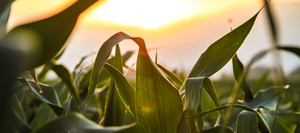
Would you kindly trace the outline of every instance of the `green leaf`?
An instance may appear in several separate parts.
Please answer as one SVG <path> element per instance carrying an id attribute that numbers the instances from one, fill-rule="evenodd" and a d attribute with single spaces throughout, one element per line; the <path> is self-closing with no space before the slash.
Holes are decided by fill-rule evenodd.
<path id="1" fill-rule="evenodd" d="M 282 87 L 275 87 L 268 89 L 259 91 L 251 101 L 237 102 L 240 104 L 242 104 L 253 108 L 257 108 L 262 106 L 263 107 L 267 108 L 271 110 L 275 110 L 277 105 L 278 99 L 283 90 L 287 89 L 290 86 L 286 86 Z"/>
<path id="2" fill-rule="evenodd" d="M 115 68 L 107 63 L 106 63 L 104 67 L 109 71 L 114 79 L 117 86 L 117 91 L 120 97 L 128 111 L 134 116 L 136 116 L 135 109 L 135 102 L 136 100 L 135 91 L 133 87 L 131 85 L 127 80 L 124 75 Z"/>
<path id="3" fill-rule="evenodd" d="M 55 91 L 52 87 L 45 84 L 39 84 L 43 92 L 44 93 L 40 93 L 39 89 L 36 83 L 36 82 L 27 80 L 27 84 L 32 93 L 40 100 L 44 102 L 45 102 L 50 105 L 50 106 L 58 116 L 63 114 L 65 111 L 61 106 L 59 100 Z"/>
<path id="4" fill-rule="evenodd" d="M 203 83 L 204 77 L 201 77 L 197 78 L 188 78 L 186 82 L 185 91 L 186 91 L 184 109 L 185 113 L 183 114 L 182 118 L 190 116 L 195 114 L 197 110 L 199 103 L 199 101 L 203 101 L 202 93 Z M 185 125 L 186 130 L 184 131 L 181 130 L 181 132 L 192 133 L 197 132 L 197 130 L 195 124 L 194 119 L 187 119 L 186 118 L 185 123 L 181 122 L 180 125 L 182 124 L 186 124 Z M 204 119 L 201 120 L 203 120 L 202 123 L 204 123 Z M 198 130 L 203 130 L 201 129 L 200 129 Z M 181 128 L 180 126 L 179 128 Z"/>
<path id="5" fill-rule="evenodd" d="M 227 105 L 218 107 L 205 111 L 204 111 L 200 113 L 198 113 L 192 116 L 184 118 L 185 119 L 200 117 L 204 116 L 204 115 L 217 111 L 224 110 L 224 109 L 233 107 L 234 108 L 240 108 L 244 110 L 256 113 L 258 122 L 263 130 L 269 133 L 271 132 L 269 124 L 265 117 L 256 111 L 254 110 L 250 107 L 244 105 L 234 104 L 230 104 L 232 105 Z"/>
<path id="6" fill-rule="evenodd" d="M 114 127 L 104 128 L 84 117 L 83 115 L 75 113 L 67 116 L 61 117 L 50 122 L 38 129 L 34 130 L 34 133 L 45 133 L 62 132 L 81 133 L 97 133 L 101 132 L 106 133 L 112 133 L 116 132 L 125 133 L 131 133 L 136 132 L 136 133 L 140 132 L 141 133 L 145 132 L 142 127 L 138 124 L 135 123 L 130 125 Z"/>
<path id="7" fill-rule="evenodd" d="M 239 133 L 258 133 L 258 124 L 257 117 L 256 113 L 248 111 L 243 111 L 238 115 L 237 122 L 237 127 L 236 132 Z"/>
<path id="8" fill-rule="evenodd" d="M 226 127 L 216 126 L 212 128 L 205 130 L 199 132 L 201 133 L 234 133 L 234 132 L 230 127 Z"/>
<path id="9" fill-rule="evenodd" d="M 255 91 L 256 92 L 263 89 L 267 81 L 270 74 L 270 70 L 266 71 L 259 79 L 258 82 L 254 88 L 256 89 L 254 89 Z"/>
<path id="10" fill-rule="evenodd" d="M 36 129 L 40 127 L 45 124 L 51 120 L 56 117 L 56 115 L 54 111 L 45 103 L 43 103 L 39 108 L 31 123 L 32 124 L 30 124 L 33 129 Z"/>
<path id="11" fill-rule="evenodd" d="M 4 133 L 16 133 L 14 132 L 21 133 L 30 133 L 32 130 L 32 128 L 27 125 L 18 115 L 11 105 L 10 104 L 5 113 L 5 118 L 3 119 L 4 123 L 0 125 L 0 131 Z"/>
<path id="12" fill-rule="evenodd" d="M 278 116 L 285 120 L 286 121 L 291 122 L 289 123 L 300 124 L 300 112 L 278 112 L 277 111 L 276 116 Z"/>
<path id="13" fill-rule="evenodd" d="M 264 108 L 260 108 L 258 111 L 267 118 L 268 122 L 273 124 L 270 126 L 272 126 L 273 132 L 278 133 L 294 133 L 296 127 L 296 123 L 295 122 L 297 121 L 296 119 L 297 117 L 297 115 L 294 115 L 293 117 L 294 112 L 278 112 L 272 111 L 268 109 Z M 283 114 L 282 116 L 280 115 Z M 291 118 L 294 117 L 296 118 Z M 296 120 L 294 121 L 292 120 Z"/>
<path id="14" fill-rule="evenodd" d="M 23 108 L 16 94 L 14 94 L 13 96 L 12 94 L 11 104 L 17 115 L 25 122 L 27 121 L 27 118 Z"/>
<path id="15" fill-rule="evenodd" d="M 103 126 L 119 126 L 124 125 L 125 113 L 125 107 L 120 98 L 118 94 L 117 89 L 115 85 L 115 81 L 113 80 L 112 79 L 110 85 L 108 88 L 107 98 L 106 102 L 104 115 L 105 119 L 103 123 Z M 119 72 L 123 73 L 123 63 L 121 54 L 120 49 L 118 44 L 117 43 L 116 48 L 115 57 L 113 65 L 117 68 Z"/>
<path id="16" fill-rule="evenodd" d="M 57 65 L 53 64 L 52 68 L 51 68 L 62 80 L 66 85 L 70 91 L 72 95 L 76 100 L 79 105 L 80 105 L 81 102 L 80 99 L 78 92 L 73 85 L 73 81 L 71 76 L 69 72 L 65 67 L 61 65 Z"/>
<path id="17" fill-rule="evenodd" d="M 57 93 L 59 99 L 61 104 L 63 104 L 68 98 L 70 94 L 69 95 L 69 91 L 62 81 L 57 81 L 59 82 L 55 83 L 53 87 Z"/>
<path id="18" fill-rule="evenodd" d="M 253 99 L 253 95 L 249 86 L 244 76 L 244 68 L 243 64 L 242 64 L 236 54 L 232 59 L 233 69 L 235 80 L 238 85 L 239 83 L 241 88 L 245 93 L 245 95 L 244 100 L 247 101 Z"/>
<path id="19" fill-rule="evenodd" d="M 63 11 L 51 17 L 42 20 L 27 24 L 22 25 L 15 28 L 10 31 L 4 38 L 8 40 L 16 41 L 17 37 L 18 37 L 30 34 L 35 37 L 33 39 L 31 43 L 27 45 L 32 47 L 39 48 L 39 52 L 34 53 L 30 53 L 29 57 L 24 61 L 24 70 L 34 68 L 43 64 L 55 57 L 64 47 L 66 42 L 74 27 L 77 21 L 78 16 L 89 7 L 99 0 L 79 0 L 69 7 Z M 34 57 L 36 58 L 29 58 Z M 36 59 L 33 61 L 31 60 Z M 24 44 L 19 44 L 22 45 Z"/>
<path id="20" fill-rule="evenodd" d="M 182 114 L 182 102 L 177 90 L 174 87 L 160 72 L 150 58 L 146 48 L 145 43 L 143 39 L 138 37 L 131 37 L 126 34 L 119 32 L 107 40 L 101 47 L 98 53 L 93 70 L 89 89 L 88 96 L 89 100 L 95 89 L 96 81 L 98 81 L 100 71 L 104 65 L 109 56 L 111 52 L 112 47 L 120 42 L 125 39 L 131 39 L 136 42 L 139 46 L 139 53 L 137 63 L 137 88 L 136 93 L 137 117 L 138 123 L 147 126 L 148 132 L 176 132 L 176 129 Z M 174 104 L 168 104 L 172 102 Z"/>
<path id="21" fill-rule="evenodd" d="M 249 33 L 259 12 L 256 14 L 246 22 L 235 29 L 218 40 L 209 46 L 209 47 L 200 57 L 197 62 L 192 69 L 188 77 L 209 77 L 221 69 L 235 54 Z"/>
<path id="22" fill-rule="evenodd" d="M 140 38 L 134 38 L 133 40 L 139 45 L 139 49 L 137 62 L 136 75 L 136 91 L 137 121 L 147 127 L 148 132 L 165 133 L 173 133 L 175 132 L 181 118 L 183 107 L 180 95 L 176 89 L 162 74 L 150 58 L 146 48 L 144 40 Z"/>
<path id="23" fill-rule="evenodd" d="M 0 3 L 0 38 L 3 38 L 5 35 L 7 31 L 6 30 L 7 24 L 9 17 L 11 8 L 11 4 L 16 0 L 2 0 Z"/>
<path id="24" fill-rule="evenodd" d="M 278 46 L 277 49 L 283 50 L 293 53 L 299 57 L 300 59 L 300 48 L 299 47 L 289 46 Z"/>
<path id="25" fill-rule="evenodd" d="M 169 70 L 160 64 L 156 64 L 166 75 L 168 79 L 171 79 L 169 80 L 173 82 L 178 86 L 182 86 L 183 82 L 180 78 L 176 76 L 173 72 Z"/>

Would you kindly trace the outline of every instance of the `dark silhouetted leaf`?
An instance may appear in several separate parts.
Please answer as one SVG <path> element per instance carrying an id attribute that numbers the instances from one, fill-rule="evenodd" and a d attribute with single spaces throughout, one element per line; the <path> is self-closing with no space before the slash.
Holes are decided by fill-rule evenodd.
<path id="1" fill-rule="evenodd" d="M 245 92 L 245 95 L 244 100 L 247 101 L 253 99 L 253 95 L 249 86 L 244 76 L 244 68 L 243 64 L 242 64 L 236 54 L 232 59 L 233 69 L 235 79 L 236 83 L 240 84 L 241 89 Z"/>

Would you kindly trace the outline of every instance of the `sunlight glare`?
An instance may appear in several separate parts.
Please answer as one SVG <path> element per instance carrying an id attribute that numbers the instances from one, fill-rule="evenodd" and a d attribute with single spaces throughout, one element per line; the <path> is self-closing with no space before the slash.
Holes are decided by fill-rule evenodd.
<path id="1" fill-rule="evenodd" d="M 116 23 L 126 25 L 131 25 L 138 26 L 146 28 L 155 28 L 160 26 L 165 25 L 180 19 L 189 17 L 196 13 L 196 9 L 191 1 L 183 0 L 127 0 L 109 0 L 109 1 L 94 11 L 91 17 L 99 20 Z"/>

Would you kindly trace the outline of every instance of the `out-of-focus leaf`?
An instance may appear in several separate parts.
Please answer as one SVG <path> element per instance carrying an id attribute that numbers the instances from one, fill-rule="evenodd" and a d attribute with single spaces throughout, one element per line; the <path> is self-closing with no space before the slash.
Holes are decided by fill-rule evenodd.
<path id="1" fill-rule="evenodd" d="M 34 133 L 45 133 L 62 132 L 81 133 L 100 133 L 98 132 L 105 133 L 112 133 L 116 132 L 125 133 L 131 133 L 135 132 L 137 133 L 141 133 L 145 132 L 142 127 L 138 124 L 134 124 L 123 126 L 105 128 L 100 126 L 86 118 L 80 114 L 75 113 L 67 116 L 61 117 L 50 122 L 38 129 L 34 130 Z"/>
<path id="2" fill-rule="evenodd" d="M 276 87 L 260 91 L 260 92 L 256 94 L 254 98 L 250 101 L 240 102 L 238 102 L 238 104 L 242 104 L 253 108 L 257 108 L 261 106 L 262 106 L 271 110 L 275 110 L 277 105 L 277 102 L 280 95 L 283 90 L 288 88 L 290 86 L 285 86 L 283 87 Z"/>
<path id="3" fill-rule="evenodd" d="M 80 99 L 78 92 L 73 85 L 72 78 L 69 72 L 64 66 L 60 65 L 53 65 L 51 69 L 58 75 L 67 86 L 71 93 L 74 98 L 75 98 L 79 105 L 80 105 L 81 102 Z"/>
<path id="4" fill-rule="evenodd" d="M 237 127 L 236 132 L 239 133 L 258 133 L 258 125 L 257 116 L 256 118 L 257 114 L 256 113 L 247 111 L 243 111 L 238 115 L 237 122 Z"/>
<path id="5" fill-rule="evenodd" d="M 273 123 L 274 129 L 274 133 L 296 133 L 294 132 L 296 128 L 296 124 L 292 124 L 288 122 L 290 121 L 284 121 L 284 119 L 276 117 L 276 119 L 274 120 L 277 120 Z"/>
<path id="6" fill-rule="evenodd" d="M 221 69 L 235 54 L 249 33 L 252 27 L 259 12 L 256 14 L 246 22 L 235 29 L 218 40 L 209 46 L 209 48 L 201 55 L 196 64 L 195 64 L 188 77 L 209 77 Z"/>
<path id="7" fill-rule="evenodd" d="M 64 49 L 57 54 L 53 59 L 45 63 L 45 64 L 42 70 L 38 75 L 37 78 L 38 76 L 38 80 L 40 80 L 40 81 L 44 79 L 46 75 L 53 65 L 54 64 L 56 63 L 58 59 L 62 56 L 65 51 L 66 47 L 64 47 Z"/>
<path id="8" fill-rule="evenodd" d="M 244 76 L 244 68 L 243 64 L 242 64 L 236 54 L 232 59 L 233 69 L 235 79 L 236 83 L 240 84 L 241 89 L 245 92 L 245 95 L 244 100 L 247 101 L 253 99 L 253 95 L 249 86 Z"/>
<path id="9" fill-rule="evenodd" d="M 22 25 L 15 28 L 10 31 L 4 38 L 10 40 L 15 40 L 15 37 L 21 34 L 27 34 L 31 33 L 40 39 L 37 44 L 41 48 L 39 53 L 31 57 L 38 56 L 35 61 L 28 64 L 25 60 L 24 64 L 25 70 L 37 67 L 45 63 L 54 57 L 66 45 L 64 45 L 72 31 L 77 21 L 78 16 L 89 7 L 99 0 L 79 0 L 69 7 L 63 11 L 51 17 L 42 20 L 27 24 Z M 28 59 L 29 61 L 33 59 Z"/>
<path id="10" fill-rule="evenodd" d="M 3 38 L 6 33 L 6 28 L 10 13 L 11 5 L 15 0 L 1 0 L 0 5 L 0 38 Z"/>
<path id="11" fill-rule="evenodd" d="M 68 99 L 69 95 L 70 95 L 68 90 L 62 81 L 57 82 L 56 85 L 55 83 L 53 87 L 57 93 L 59 99 L 61 104 L 62 104 Z"/>
<path id="12" fill-rule="evenodd" d="M 270 30 L 272 34 L 272 40 L 273 38 L 274 42 L 277 42 L 278 41 L 277 37 L 278 38 L 277 34 L 276 25 L 276 21 L 274 21 L 274 18 L 271 11 L 272 10 L 269 3 L 271 1 L 269 0 L 263 0 L 265 4 L 266 14 L 267 12 L 268 21 L 270 28 Z M 275 45 L 277 45 L 277 43 L 272 44 Z"/>
<path id="13" fill-rule="evenodd" d="M 36 129 L 45 124 L 51 120 L 56 117 L 56 115 L 54 111 L 50 108 L 50 106 L 45 103 L 43 103 L 39 108 L 31 123 L 32 124 L 30 124 L 33 129 Z"/>
<path id="14" fill-rule="evenodd" d="M 104 115 L 105 119 L 103 123 L 103 126 L 119 126 L 124 125 L 125 113 L 125 107 L 120 98 L 117 91 L 117 87 L 114 80 L 111 80 L 110 86 L 108 88 L 107 98 L 106 102 Z M 123 63 L 119 45 L 117 43 L 116 47 L 115 56 L 113 66 L 115 66 L 116 69 L 123 74 Z"/>
<path id="15" fill-rule="evenodd" d="M 299 57 L 300 59 L 300 48 L 299 47 L 291 46 L 278 46 L 277 49 L 284 50 L 288 51 L 289 52 L 293 53 Z"/>
<path id="16" fill-rule="evenodd" d="M 160 64 L 155 64 L 166 74 L 167 78 L 168 78 L 177 85 L 180 86 L 182 86 L 183 82 L 180 78 L 176 76 L 173 72 L 169 70 Z"/>
<path id="17" fill-rule="evenodd" d="M 9 101 L 13 93 L 20 89 L 19 87 L 15 89 L 14 90 L 14 85 L 17 77 L 20 73 L 21 72 L 21 68 L 20 63 L 21 65 L 23 55 L 22 51 L 1 45 L 4 43 L 8 43 L 7 42 L 0 40 L 0 63 L 1 61 L 0 70 L 0 82 L 2 90 L 1 88 L 0 91 L 0 108 L 1 106 L 0 113 L 0 127 L 4 122 L 5 124 L 4 118 L 6 115 L 6 111 L 9 105 Z"/>
<path id="18" fill-rule="evenodd" d="M 205 130 L 199 132 L 201 133 L 234 133 L 234 132 L 230 127 L 226 127 L 216 126 L 212 128 Z"/>
<path id="19" fill-rule="evenodd" d="M 300 124 L 300 112 L 277 112 L 276 115 L 287 121 L 291 123 L 298 124 Z"/>
<path id="20" fill-rule="evenodd" d="M 259 91 L 252 100 L 246 101 L 241 101 L 235 102 L 238 104 L 247 106 L 252 108 L 256 108 L 263 107 L 267 108 L 271 110 L 275 110 L 277 106 L 278 100 L 283 90 L 288 88 L 288 86 L 283 86 L 285 87 L 275 87 L 268 89 Z M 230 118 L 229 118 L 227 123 L 225 123 L 229 126 L 233 126 L 236 121 L 236 119 L 238 115 L 242 110 L 237 109 L 233 109 L 231 115 L 230 113 Z M 217 122 L 220 124 L 224 121 L 220 120 Z"/>
<path id="21" fill-rule="evenodd" d="M 256 111 L 254 110 L 250 107 L 244 105 L 234 104 L 230 104 L 232 105 L 227 105 L 218 107 L 205 111 L 204 111 L 200 113 L 198 113 L 192 116 L 184 118 L 185 119 L 200 117 L 204 116 L 205 115 L 216 111 L 223 110 L 227 108 L 232 108 L 230 107 L 236 108 L 240 108 L 244 110 L 256 113 L 258 122 L 263 130 L 269 133 L 271 132 L 269 123 L 268 122 L 265 117 Z"/>
<path id="22" fill-rule="evenodd" d="M 275 113 L 275 112 L 268 109 L 263 108 L 259 108 L 258 110 L 260 113 L 261 114 L 267 118 L 266 120 L 270 123 L 273 123 L 272 124 L 272 125 L 270 124 L 270 125 L 272 128 L 273 132 L 278 133 L 294 133 L 294 131 L 296 127 L 296 123 L 292 122 L 293 121 L 292 119 L 294 118 L 291 119 L 292 121 L 289 121 L 289 119 L 284 119 L 284 117 L 281 117 L 277 115 L 276 116 L 274 119 L 275 114 L 281 114 L 281 112 Z M 289 113 L 293 114 L 292 112 Z M 283 114 L 285 114 L 284 112 Z"/>
<path id="23" fill-rule="evenodd" d="M 27 81 L 27 84 L 32 93 L 40 100 L 44 102 L 45 102 L 50 105 L 50 106 L 58 116 L 62 115 L 65 111 L 61 106 L 59 100 L 55 91 L 52 87 L 45 84 L 39 84 L 43 92 L 44 93 L 40 93 L 37 84 L 33 81 Z"/>
<path id="24" fill-rule="evenodd" d="M 259 90 L 263 89 L 264 86 L 269 76 L 270 72 L 269 70 L 267 71 L 263 74 L 264 75 L 260 77 L 258 81 L 258 82 L 255 87 L 255 91 L 259 91 Z"/>
<path id="25" fill-rule="evenodd" d="M 15 93 L 12 97 L 11 104 L 13 108 L 20 118 L 25 122 L 27 122 L 27 120 L 26 115 L 22 106 L 16 94 Z"/>
<path id="26" fill-rule="evenodd" d="M 253 57 L 247 65 L 245 69 L 245 74 L 244 74 L 245 76 L 246 78 L 250 70 L 250 68 L 255 62 L 259 60 L 267 54 L 270 50 L 264 50 L 260 52 Z"/>
<path id="27" fill-rule="evenodd" d="M 1 124 L 0 132 L 7 133 L 28 133 L 32 132 L 32 128 L 27 125 L 26 122 L 25 122 L 20 118 L 11 105 L 10 104 L 6 111 L 4 121 L 5 119 L 5 122 Z"/>
<path id="28" fill-rule="evenodd" d="M 81 58 L 81 59 L 77 64 L 74 69 L 75 70 L 79 68 L 85 59 L 89 57 L 94 54 L 94 53 L 95 52 L 91 53 Z"/>
<path id="29" fill-rule="evenodd" d="M 124 75 L 115 68 L 107 63 L 106 63 L 104 67 L 110 72 L 114 79 L 117 86 L 117 91 L 121 99 L 125 105 L 125 106 L 130 113 L 134 116 L 136 116 L 135 109 L 135 102 L 136 100 L 135 91 L 133 87 L 131 85 L 127 80 Z"/>

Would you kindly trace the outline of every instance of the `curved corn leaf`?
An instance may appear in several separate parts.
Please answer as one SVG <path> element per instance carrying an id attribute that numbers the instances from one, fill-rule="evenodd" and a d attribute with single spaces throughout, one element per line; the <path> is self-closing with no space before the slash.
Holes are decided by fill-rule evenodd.
<path id="1" fill-rule="evenodd" d="M 55 91 L 52 87 L 45 84 L 41 84 L 41 82 L 39 85 L 41 88 L 43 92 L 44 93 L 40 93 L 39 89 L 36 83 L 37 82 L 25 80 L 27 81 L 27 85 L 33 94 L 40 100 L 44 102 L 45 102 L 50 105 L 50 106 L 58 116 L 63 114 L 66 111 L 61 107 L 60 102 Z"/>
<path id="2" fill-rule="evenodd" d="M 7 24 L 9 17 L 11 8 L 11 4 L 16 0 L 2 0 L 0 3 L 0 38 L 3 38 L 7 31 L 6 30 Z"/>
<path id="3" fill-rule="evenodd" d="M 268 89 L 259 91 L 254 97 L 252 100 L 246 101 L 241 101 L 235 102 L 238 104 L 247 106 L 252 108 L 256 108 L 263 107 L 267 108 L 271 110 L 275 110 L 277 106 L 278 100 L 280 97 L 280 95 L 285 88 L 286 90 L 288 86 L 283 86 L 285 87 L 275 87 Z M 233 109 L 231 114 L 227 121 L 229 122 L 225 123 L 230 126 L 233 126 L 236 121 L 236 119 L 238 115 L 242 110 L 237 109 Z M 223 122 L 220 117 L 218 122 L 219 124 L 223 123 Z"/>
<path id="4" fill-rule="evenodd" d="M 136 132 L 136 133 L 140 132 L 141 133 L 145 132 L 142 127 L 138 124 L 133 124 L 124 126 L 114 127 L 105 128 L 100 126 L 86 118 L 83 115 L 75 113 L 67 116 L 61 117 L 50 122 L 40 128 L 36 129 L 33 133 L 45 133 L 62 132 L 81 133 L 97 133 L 101 132 L 106 133 L 112 133 L 116 132 L 125 133 L 131 133 Z"/>
<path id="5" fill-rule="evenodd" d="M 30 124 L 33 129 L 36 129 L 40 127 L 45 124 L 51 120 L 56 117 L 56 115 L 54 111 L 45 103 L 43 103 L 39 108 L 32 121 L 31 124 Z"/>
<path id="6" fill-rule="evenodd" d="M 160 68 L 166 75 L 168 79 L 169 77 L 170 81 L 174 82 L 177 86 L 182 86 L 183 82 L 180 78 L 176 76 L 173 72 L 169 70 L 160 64 L 155 64 L 159 67 L 157 68 Z"/>
<path id="7" fill-rule="evenodd" d="M 93 53 L 95 52 L 91 53 L 87 55 L 82 57 L 81 59 L 77 64 L 74 69 L 74 71 L 78 69 L 82 64 L 84 60 L 94 54 L 96 53 Z"/>
<path id="8" fill-rule="evenodd" d="M 235 79 L 236 83 L 240 84 L 241 89 L 245 92 L 245 95 L 244 100 L 247 101 L 253 99 L 253 95 L 249 86 L 244 76 L 244 68 L 243 64 L 242 64 L 236 54 L 232 59 L 233 69 Z"/>
<path id="9" fill-rule="evenodd" d="M 64 46 L 75 25 L 77 21 L 78 16 L 89 7 L 99 0 L 79 0 L 69 7 L 63 11 L 51 17 L 42 20 L 27 24 L 22 25 L 15 28 L 10 31 L 4 38 L 10 40 L 15 40 L 17 35 L 22 35 L 31 33 L 40 39 L 36 43 L 40 48 L 40 53 L 36 53 L 35 55 L 32 55 L 32 57 L 39 57 L 33 62 L 29 63 L 26 61 L 31 61 L 32 58 L 25 61 L 24 70 L 34 68 L 43 64 L 55 57 Z"/>
<path id="10" fill-rule="evenodd" d="M 293 133 L 295 132 L 296 124 L 294 120 L 296 119 L 294 118 L 289 117 L 292 119 L 287 118 L 287 120 L 285 117 L 281 117 L 278 115 L 276 114 L 281 114 L 281 112 L 277 113 L 274 112 L 264 108 L 260 108 L 258 111 L 267 118 L 268 122 L 273 124 L 271 125 L 270 125 L 275 133 Z M 288 115 L 293 114 L 295 113 L 289 112 L 287 113 L 283 112 L 283 114 L 287 114 Z M 274 120 L 275 115 L 276 117 Z M 297 119 L 297 116 L 293 116 L 296 117 Z M 289 121 L 290 120 L 292 121 Z"/>
<path id="11" fill-rule="evenodd" d="M 236 121 L 237 125 L 236 131 L 237 130 L 236 132 L 239 133 L 258 133 L 258 125 L 257 116 L 256 118 L 257 114 L 256 113 L 248 111 L 243 111 L 238 115 L 237 122 Z"/>
<path id="12" fill-rule="evenodd" d="M 136 75 L 136 105 L 137 121 L 147 127 L 148 132 L 165 133 L 175 133 L 181 118 L 183 107 L 180 95 L 176 89 L 162 74 L 150 58 L 146 48 L 144 40 L 140 38 L 132 38 L 139 46 L 139 50 L 137 62 Z"/>
<path id="13" fill-rule="evenodd" d="M 250 70 L 250 68 L 255 62 L 259 60 L 267 54 L 270 50 L 265 50 L 263 51 L 262 51 L 255 55 L 250 61 L 247 65 L 245 69 L 245 74 L 244 74 L 246 78 Z"/>
<path id="14" fill-rule="evenodd" d="M 299 57 L 300 59 L 300 48 L 299 47 L 291 46 L 278 46 L 277 49 L 283 50 L 293 53 Z"/>
<path id="15" fill-rule="evenodd" d="M 201 117 L 205 115 L 216 111 L 223 110 L 227 108 L 232 108 L 230 107 L 236 108 L 240 108 L 247 111 L 254 112 L 257 116 L 257 118 L 258 122 L 263 130 L 269 133 L 271 132 L 269 124 L 265 117 L 256 111 L 254 110 L 250 107 L 244 105 L 234 104 L 230 104 L 232 105 L 227 105 L 218 107 L 205 111 L 204 111 L 200 113 L 195 114 L 195 115 L 184 118 L 183 120 L 186 119 L 192 118 Z"/>
<path id="16" fill-rule="evenodd" d="M 216 126 L 212 128 L 205 130 L 199 132 L 201 133 L 234 133 L 234 132 L 230 127 L 226 127 Z"/>
<path id="17" fill-rule="evenodd" d="M 254 93 L 255 92 L 254 94 L 256 94 L 256 92 L 263 89 L 265 84 L 266 84 L 268 78 L 270 74 L 270 70 L 266 71 L 259 79 L 258 82 L 254 88 L 255 88 L 254 91 L 255 89 Z"/>
<path id="18" fill-rule="evenodd" d="M 103 122 L 103 126 L 119 126 L 124 125 L 125 111 L 125 107 L 120 98 L 117 91 L 117 87 L 115 84 L 116 81 L 112 80 L 111 81 L 109 88 L 108 86 L 107 98 L 105 108 L 104 116 L 105 118 Z M 116 47 L 115 56 L 113 66 L 115 66 L 116 69 L 123 74 L 123 63 L 119 45 L 117 43 Z"/>
<path id="19" fill-rule="evenodd" d="M 13 96 L 12 94 L 12 99 L 10 100 L 11 104 L 14 109 L 16 113 L 22 120 L 26 122 L 27 120 L 27 118 L 23 108 L 16 94 L 14 94 Z"/>
<path id="20" fill-rule="evenodd" d="M 73 85 L 73 81 L 71 76 L 68 70 L 62 65 L 57 65 L 53 64 L 53 66 L 51 68 L 62 80 L 66 85 L 70 91 L 72 95 L 76 100 L 79 105 L 80 105 L 81 102 L 80 99 L 78 92 Z"/>
<path id="21" fill-rule="evenodd" d="M 14 109 L 10 104 L 6 111 L 4 120 L 5 122 L 0 125 L 0 132 L 7 133 L 16 133 L 14 132 L 21 133 L 28 133 L 32 132 L 32 128 L 27 125 L 18 115 Z"/>
<path id="22" fill-rule="evenodd" d="M 107 63 L 106 63 L 104 67 L 110 72 L 115 81 L 117 87 L 117 91 L 120 97 L 128 111 L 133 115 L 131 116 L 136 116 L 135 109 L 135 102 L 136 100 L 135 91 L 133 87 L 131 85 L 127 80 L 124 75 L 115 68 Z"/>
<path id="23" fill-rule="evenodd" d="M 202 54 L 192 69 L 188 77 L 209 77 L 221 69 L 235 54 L 249 33 L 252 27 L 259 12 L 256 14 L 246 22 L 235 29 L 218 40 L 209 46 L 207 50 Z"/>
<path id="24" fill-rule="evenodd" d="M 267 108 L 271 110 L 275 110 L 277 105 L 278 99 L 283 90 L 287 89 L 290 86 L 286 86 L 282 87 L 275 87 L 268 89 L 259 91 L 251 101 L 237 102 L 240 104 L 241 104 L 254 108 L 263 107 Z"/>
<path id="25" fill-rule="evenodd" d="M 291 123 L 298 124 L 300 124 L 300 112 L 279 112 L 275 113 L 276 115 L 277 116 L 278 116 L 287 121 Z"/>
<path id="26" fill-rule="evenodd" d="M 160 72 L 150 58 L 146 49 L 144 39 L 137 37 L 131 37 L 126 34 L 119 32 L 107 40 L 101 47 L 98 53 L 93 69 L 88 95 L 88 100 L 90 99 L 95 89 L 96 85 L 96 81 L 98 81 L 100 71 L 104 65 L 109 56 L 111 52 L 112 47 L 121 41 L 125 39 L 131 39 L 136 42 L 139 46 L 139 51 L 137 63 L 137 89 L 136 93 L 137 117 L 138 122 L 145 126 L 147 126 L 148 132 L 176 132 L 177 124 L 178 126 L 182 113 L 182 102 L 177 90 L 172 85 Z M 174 104 L 168 104 L 172 102 Z"/>
<path id="27" fill-rule="evenodd" d="M 184 113 L 182 117 L 182 118 L 190 116 L 195 114 L 199 105 L 199 103 L 203 101 L 202 93 L 203 83 L 204 77 L 200 77 L 198 78 L 188 78 L 186 82 L 185 91 L 186 91 L 184 109 Z M 181 121 L 181 122 L 178 128 L 181 131 L 176 131 L 179 132 L 192 133 L 197 132 L 194 119 L 188 119 Z M 202 119 L 201 123 L 204 123 L 204 119 Z M 203 130 L 202 128 L 198 130 Z M 201 109 L 203 108 L 201 107 L 200 107 Z M 184 128 L 186 129 L 181 129 Z M 183 124 L 185 125 L 182 125 Z M 186 131 L 183 131 L 184 130 Z"/>

